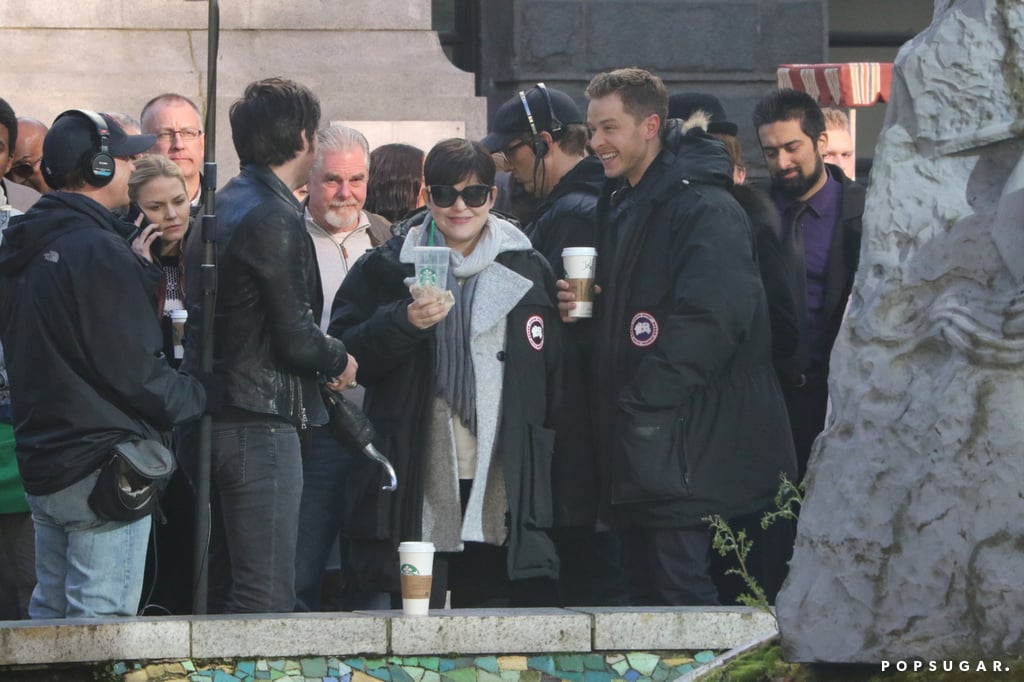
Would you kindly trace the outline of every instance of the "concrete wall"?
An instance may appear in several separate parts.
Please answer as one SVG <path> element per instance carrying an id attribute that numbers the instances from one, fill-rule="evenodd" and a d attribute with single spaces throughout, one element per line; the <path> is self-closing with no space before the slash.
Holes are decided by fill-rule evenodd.
<path id="1" fill-rule="evenodd" d="M 485 101 L 474 96 L 474 77 L 448 62 L 430 25 L 430 0 L 306 0 L 293 4 L 274 0 L 221 1 L 221 32 L 218 56 L 217 153 L 221 183 L 234 174 L 238 164 L 230 140 L 227 111 L 249 81 L 271 76 L 286 76 L 309 86 L 320 97 L 325 121 L 438 121 L 438 137 L 455 128 L 476 139 L 486 133 Z M 206 93 L 208 3 L 194 0 L 82 0 L 72 3 L 59 0 L 4 0 L 0 5 L 0 43 L 7 47 L 0 68 L 0 93 L 19 114 L 50 121 L 65 108 L 80 107 L 138 115 L 145 101 L 164 91 L 176 91 L 205 103 Z M 414 140 L 376 140 L 425 142 L 421 136 Z"/>

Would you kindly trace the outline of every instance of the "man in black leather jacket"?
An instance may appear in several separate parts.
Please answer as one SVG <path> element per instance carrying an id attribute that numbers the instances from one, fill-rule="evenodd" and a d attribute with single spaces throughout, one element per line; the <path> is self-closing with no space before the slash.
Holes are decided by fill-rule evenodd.
<path id="1" fill-rule="evenodd" d="M 286 612 L 295 608 L 294 569 L 302 472 L 298 430 L 310 423 L 326 423 L 326 412 L 315 385 L 319 373 L 335 391 L 354 381 L 357 366 L 341 342 L 322 333 L 313 312 L 321 309 L 316 267 L 300 208 L 291 191 L 308 181 L 320 112 L 318 99 L 304 86 L 280 78 L 253 82 L 230 110 L 233 139 L 242 170 L 218 195 L 218 289 L 214 328 L 215 373 L 224 381 L 224 407 L 214 418 L 211 471 L 213 519 L 209 607 L 211 612 Z M 189 328 L 184 367 L 199 363 L 199 286 L 188 289 Z M 186 249 L 186 272 L 190 281 L 199 282 L 200 240 L 192 239 Z"/>
<path id="2" fill-rule="evenodd" d="M 534 248 L 546 257 L 558 277 L 563 275 L 562 249 L 566 247 L 594 247 L 595 211 L 605 177 L 601 163 L 586 151 L 588 135 L 581 110 L 567 93 L 540 84 L 508 100 L 496 112 L 490 133 L 481 142 L 491 153 L 503 153 L 508 171 L 539 201 L 531 221 L 524 229 Z M 596 532 L 598 487 L 591 402 L 592 376 L 589 366 L 593 329 L 589 320 L 583 319 L 563 328 L 562 396 L 556 421 L 556 440 L 552 471 L 555 531 L 552 535 L 559 550 L 561 566 L 559 585 L 563 605 L 622 605 L 628 602 L 618 532 L 607 530 Z"/>

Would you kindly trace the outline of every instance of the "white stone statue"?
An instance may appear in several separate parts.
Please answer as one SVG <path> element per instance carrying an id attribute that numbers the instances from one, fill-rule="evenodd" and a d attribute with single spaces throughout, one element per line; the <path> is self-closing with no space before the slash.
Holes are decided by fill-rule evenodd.
<path id="1" fill-rule="evenodd" d="M 832 420 L 814 447 L 789 578 L 776 602 L 784 648 L 788 660 L 873 663 L 905 658 L 989 660 L 1024 654 L 1024 368 L 1024 4 L 1018 0 L 936 0 L 932 25 L 898 52 L 886 125 L 878 143 L 865 212 L 862 254 L 847 317 L 831 360 Z"/>

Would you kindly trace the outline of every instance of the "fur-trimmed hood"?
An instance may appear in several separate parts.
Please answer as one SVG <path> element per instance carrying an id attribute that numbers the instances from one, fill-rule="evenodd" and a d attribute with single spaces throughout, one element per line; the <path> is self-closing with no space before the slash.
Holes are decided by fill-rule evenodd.
<path id="1" fill-rule="evenodd" d="M 732 163 L 724 144 L 705 131 L 710 119 L 702 112 L 698 112 L 687 120 L 667 119 L 662 130 L 662 141 L 666 152 L 673 154 L 675 158 L 672 164 L 686 181 L 717 185 L 728 188 L 732 186 Z M 670 177 L 678 177 L 676 173 L 670 173 Z"/>

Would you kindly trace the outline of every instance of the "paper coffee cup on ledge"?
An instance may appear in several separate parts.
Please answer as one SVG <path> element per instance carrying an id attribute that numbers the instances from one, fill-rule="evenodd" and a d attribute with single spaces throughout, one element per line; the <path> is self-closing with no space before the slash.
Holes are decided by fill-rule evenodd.
<path id="1" fill-rule="evenodd" d="M 403 610 L 404 615 L 417 616 L 428 616 L 432 577 L 434 546 L 432 542 L 415 542 L 410 541 L 399 543 L 399 555 Z"/>
<path id="2" fill-rule="evenodd" d="M 593 299 L 594 281 L 597 253 L 596 249 L 592 247 L 565 247 L 562 252 L 562 256 L 566 280 L 570 285 L 577 298 L 575 308 L 569 312 L 568 316 L 575 318 L 588 318 L 593 316 Z"/>

